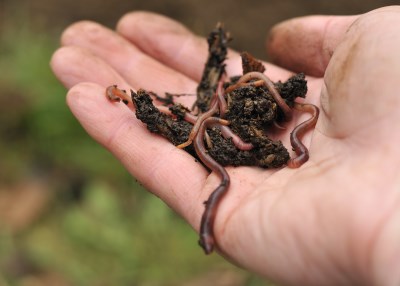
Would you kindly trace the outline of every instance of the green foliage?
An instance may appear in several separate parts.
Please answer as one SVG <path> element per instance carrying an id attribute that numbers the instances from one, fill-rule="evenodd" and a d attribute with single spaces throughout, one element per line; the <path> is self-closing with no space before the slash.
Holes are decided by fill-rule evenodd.
<path id="1" fill-rule="evenodd" d="M 0 95 L 1 111 L 0 120 L 14 127 L 19 127 L 19 132 L 8 142 L 3 142 L 0 150 L 7 150 L 9 154 L 24 154 L 29 158 L 24 158 L 25 163 L 29 163 L 24 169 L 17 165 L 12 173 L 18 175 L 19 171 L 27 172 L 26 168 L 48 168 L 77 173 L 84 172 L 89 175 L 98 176 L 98 175 L 120 179 L 125 175 L 118 163 L 114 158 L 89 138 L 65 105 L 65 97 L 66 91 L 53 75 L 49 67 L 49 63 L 52 53 L 57 47 L 55 37 L 51 37 L 40 31 L 33 32 L 29 27 L 20 24 L 17 26 L 9 25 L 1 35 L 0 58 L 0 70 L 7 71 L 0 81 Z M 11 129 L 2 124 L 0 131 L 2 138 L 7 136 Z M 19 155 L 9 159 L 12 165 L 18 160 Z M 8 148 L 9 144 L 13 144 L 13 149 Z"/>
<path id="2" fill-rule="evenodd" d="M 57 210 L 53 216 L 48 216 L 42 223 L 31 230 L 25 241 L 25 248 L 29 253 L 30 260 L 34 262 L 42 268 L 50 269 L 67 277 L 72 285 L 140 285 L 147 282 L 153 285 L 159 285 L 163 280 L 172 285 L 193 275 L 199 274 L 205 269 L 213 265 L 217 267 L 223 263 L 221 259 L 216 256 L 212 257 L 205 257 L 199 248 L 195 246 L 196 236 L 184 222 L 176 218 L 174 214 L 158 199 L 152 196 L 147 196 L 141 201 L 141 207 L 137 206 L 133 198 L 124 205 L 122 196 L 103 183 L 95 182 L 86 188 L 84 197 L 81 202 Z"/>

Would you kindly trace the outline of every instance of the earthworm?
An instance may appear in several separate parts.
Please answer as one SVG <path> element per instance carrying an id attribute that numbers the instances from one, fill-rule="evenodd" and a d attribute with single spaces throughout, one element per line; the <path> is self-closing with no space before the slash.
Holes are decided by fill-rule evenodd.
<path id="1" fill-rule="evenodd" d="M 300 140 L 299 137 L 303 136 L 305 132 L 315 126 L 319 115 L 319 108 L 312 104 L 299 103 L 295 102 L 294 104 L 294 108 L 299 111 L 312 113 L 312 117 L 309 119 L 296 126 L 290 135 L 290 139 L 293 149 L 298 156 L 294 158 L 288 160 L 287 165 L 290 168 L 297 168 L 306 162 L 309 158 L 309 154 L 308 150 L 305 146 Z"/>
<path id="2" fill-rule="evenodd" d="M 214 96 L 210 104 L 210 109 L 198 116 L 196 121 L 192 129 L 186 142 L 185 142 L 176 146 L 181 149 L 182 149 L 188 146 L 192 143 L 198 132 L 203 121 L 210 117 L 215 113 L 218 111 L 218 107 L 220 107 L 220 111 L 223 107 L 222 106 L 223 102 L 225 102 L 225 107 L 224 107 L 226 110 L 226 102 L 222 94 L 222 89 L 223 81 L 221 80 L 218 84 L 218 86 Z"/>
<path id="3" fill-rule="evenodd" d="M 129 103 L 132 104 L 132 100 L 130 96 L 127 94 L 125 90 L 122 90 L 117 87 L 117 85 L 112 85 L 106 88 L 106 96 L 107 96 L 109 100 L 117 102 L 121 101 L 125 104 L 128 105 Z"/>
<path id="4" fill-rule="evenodd" d="M 214 222 L 218 206 L 222 198 L 228 189 L 230 182 L 229 176 L 225 168 L 218 163 L 208 154 L 204 144 L 204 134 L 208 125 L 218 124 L 222 124 L 220 118 L 216 117 L 208 117 L 200 125 L 198 132 L 194 139 L 193 144 L 196 152 L 201 161 L 212 171 L 213 171 L 219 175 L 221 179 L 219 186 L 212 192 L 207 201 L 204 202 L 205 206 L 205 210 L 201 218 L 200 231 L 200 237 L 199 244 L 204 250 L 206 254 L 209 254 L 213 251 L 215 242 L 214 233 Z"/>
<path id="5" fill-rule="evenodd" d="M 236 134 L 229 127 L 229 122 L 225 120 L 221 119 L 221 122 L 225 123 L 223 125 L 219 123 L 211 125 L 218 127 L 220 129 L 222 136 L 226 139 L 231 138 L 235 146 L 240 150 L 244 151 L 248 151 L 254 148 L 253 144 L 245 142 Z M 190 113 L 186 112 L 184 118 L 184 120 L 192 124 L 196 123 L 198 119 L 198 117 Z M 162 112 L 170 114 L 171 112 L 166 108 L 160 105 L 159 110 Z M 209 143 L 206 144 L 210 147 L 212 145 Z M 209 138 L 208 137 L 207 142 L 211 142 Z M 205 135 L 207 135 L 207 132 L 205 132 Z"/>
<path id="6" fill-rule="evenodd" d="M 215 101 L 213 101 L 211 108 L 206 112 L 199 116 L 201 117 L 196 116 L 188 112 L 185 113 L 184 120 L 194 125 L 187 141 L 177 146 L 179 148 L 183 148 L 190 145 L 197 133 L 201 123 L 204 119 L 200 118 L 203 116 L 206 118 L 211 116 L 216 110 Z M 247 151 L 252 149 L 255 147 L 250 143 L 246 143 L 226 125 L 230 125 L 228 121 L 224 120 L 225 121 L 219 121 L 225 124 L 210 124 L 219 128 L 222 134 L 225 139 L 231 138 L 235 146 L 240 150 Z M 216 96 L 218 103 L 220 117 L 224 117 L 227 108 L 227 104 L 222 91 L 222 80 L 217 90 Z M 206 137 L 207 146 L 211 147 L 211 139 Z M 205 136 L 208 136 L 207 132 L 205 132 Z M 165 110 L 159 110 L 165 113 Z M 260 81 L 261 85 L 264 82 Z M 209 113 L 211 109 L 212 111 Z"/>
<path id="7" fill-rule="evenodd" d="M 218 101 L 214 100 L 211 105 L 210 109 L 199 116 L 194 124 L 192 129 L 186 142 L 183 143 L 179 145 L 176 146 L 181 149 L 182 149 L 188 146 L 192 143 L 198 132 L 203 121 L 208 118 L 215 113 L 218 109 Z"/>
<path id="8" fill-rule="evenodd" d="M 222 80 L 221 83 L 221 89 L 220 87 L 217 91 L 217 97 L 219 108 L 219 117 L 221 118 L 225 117 L 225 115 L 227 108 L 227 103 L 224 96 L 222 85 Z"/>
<path id="9" fill-rule="evenodd" d="M 253 144 L 251 143 L 244 142 L 239 136 L 232 131 L 232 129 L 227 126 L 230 123 L 227 121 L 222 119 L 220 120 L 224 123 L 223 125 L 219 123 L 214 125 L 216 126 L 220 129 L 222 136 L 226 139 L 231 138 L 235 146 L 240 150 L 244 151 L 248 151 L 254 148 Z M 195 124 L 197 120 L 196 116 L 189 113 L 185 113 L 185 115 L 184 120 L 190 123 Z M 208 146 L 212 146 L 208 143 L 207 144 Z M 207 131 L 205 134 L 207 135 Z M 206 140 L 209 141 L 209 139 Z"/>
<path id="10" fill-rule="evenodd" d="M 274 84 L 265 74 L 258 72 L 251 72 L 244 74 L 237 82 L 238 85 L 242 83 L 244 83 L 252 79 L 257 79 L 262 80 L 276 102 L 278 106 L 282 109 L 283 113 L 284 113 L 285 121 L 290 121 L 292 118 L 292 111 L 290 107 L 286 104 L 285 100 L 281 97 Z"/>
<path id="11" fill-rule="evenodd" d="M 264 81 L 262 80 L 257 80 L 259 81 L 249 82 L 236 82 L 236 83 L 229 86 L 225 89 L 225 93 L 229 93 L 238 88 L 247 86 L 251 86 L 258 87 L 263 85 L 264 83 Z"/>
<path id="12" fill-rule="evenodd" d="M 232 139 L 232 141 L 236 147 L 240 150 L 244 151 L 248 151 L 254 148 L 253 144 L 245 142 L 227 126 L 223 125 L 219 125 L 218 127 L 220 128 L 222 134 L 225 139 L 230 138 Z"/>

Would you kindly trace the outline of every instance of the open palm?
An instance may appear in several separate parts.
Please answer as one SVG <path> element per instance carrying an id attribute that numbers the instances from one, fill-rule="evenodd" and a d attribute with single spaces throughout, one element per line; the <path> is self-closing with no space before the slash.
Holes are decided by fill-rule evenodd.
<path id="1" fill-rule="evenodd" d="M 309 89 L 306 101 L 320 106 L 321 112 L 315 131 L 306 135 L 304 140 L 310 147 L 310 160 L 298 169 L 267 170 L 251 167 L 227 167 L 232 182 L 229 191 L 219 207 L 215 225 L 215 235 L 220 253 L 236 263 L 271 279 L 289 285 L 396 285 L 400 280 L 400 150 L 397 145 L 400 139 L 400 99 L 397 85 L 400 78 L 400 7 L 388 7 L 357 17 L 311 17 L 292 20 L 279 25 L 273 29 L 268 45 L 273 59 L 286 69 L 266 63 L 267 73 L 273 80 L 286 80 L 294 71 L 306 71 Z M 155 92 L 194 93 L 202 72 L 207 55 L 207 42 L 170 19 L 150 13 L 138 12 L 126 15 L 119 23 L 116 32 L 92 22 L 80 22 L 69 27 L 62 36 L 62 47 L 54 54 L 51 64 L 56 75 L 69 90 L 67 100 L 72 111 L 90 135 L 112 152 L 143 185 L 162 199 L 198 230 L 203 209 L 203 203 L 219 183 L 217 176 L 209 173 L 187 153 L 177 148 L 163 138 L 153 134 L 123 105 L 109 103 L 104 95 L 105 87 L 114 84 L 126 89 L 144 88 Z M 228 76 L 241 74 L 241 64 L 238 52 L 229 51 L 227 63 Z M 279 138 L 289 147 L 289 132 L 309 115 L 296 114 L 295 118 Z M 183 104 L 190 106 L 194 97 L 179 97 Z"/>

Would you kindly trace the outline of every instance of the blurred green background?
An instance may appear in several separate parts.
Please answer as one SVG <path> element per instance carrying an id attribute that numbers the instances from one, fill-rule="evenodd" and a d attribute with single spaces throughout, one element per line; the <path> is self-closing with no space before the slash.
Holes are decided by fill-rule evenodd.
<path id="1" fill-rule="evenodd" d="M 193 285 L 271 285 L 258 277 L 229 264 L 216 254 L 206 257 L 197 245 L 197 234 L 159 200 L 142 189 L 114 158 L 87 135 L 70 113 L 65 103 L 65 90 L 52 75 L 48 64 L 52 54 L 57 47 L 60 34 L 65 27 L 77 20 L 92 19 L 112 28 L 122 14 L 132 10 L 149 10 L 165 14 L 184 23 L 197 33 L 206 35 L 218 20 L 224 22 L 234 36 L 233 47 L 240 50 L 246 50 L 261 58 L 268 58 L 264 53 L 264 40 L 268 30 L 272 25 L 287 18 L 311 14 L 353 14 L 366 12 L 375 8 L 396 3 L 398 1 L 288 1 L 282 0 L 266 1 L 228 1 L 196 0 L 162 1 L 158 0 L 102 1 L 0 0 L 0 267 L 0 285 Z"/>

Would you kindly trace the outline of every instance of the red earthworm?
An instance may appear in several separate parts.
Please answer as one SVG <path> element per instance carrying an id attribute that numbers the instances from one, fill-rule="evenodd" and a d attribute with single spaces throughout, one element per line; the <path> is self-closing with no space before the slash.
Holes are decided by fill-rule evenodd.
<path id="1" fill-rule="evenodd" d="M 177 146 L 178 148 L 182 149 L 190 145 L 193 141 L 196 136 L 203 121 L 208 118 L 216 112 L 218 108 L 218 101 L 216 100 L 214 100 L 209 110 L 205 112 L 199 116 L 194 124 L 192 129 L 186 142 L 183 143 Z"/>
<path id="2" fill-rule="evenodd" d="M 229 86 L 225 89 L 225 93 L 229 93 L 238 88 L 248 86 L 253 86 L 258 87 L 263 85 L 264 83 L 264 81 L 262 80 L 257 80 L 259 81 L 249 82 L 238 82 Z"/>
<path id="3" fill-rule="evenodd" d="M 223 125 L 219 125 L 218 127 L 219 127 L 224 138 L 231 138 L 235 146 L 240 150 L 244 151 L 248 151 L 254 148 L 253 144 L 245 142 L 227 126 Z"/>
<path id="4" fill-rule="evenodd" d="M 216 124 L 214 125 L 221 129 L 220 130 L 222 134 L 222 135 L 225 139 L 232 138 L 232 141 L 236 147 L 240 150 L 244 151 L 248 151 L 254 148 L 253 144 L 245 142 L 227 126 L 229 122 L 224 120 L 224 125 L 220 124 Z M 186 113 L 184 119 L 186 121 L 193 124 L 196 122 L 197 118 L 196 116 L 189 113 Z M 211 148 L 209 143 L 206 144 Z"/>
<path id="5" fill-rule="evenodd" d="M 217 89 L 217 98 L 219 106 L 219 117 L 221 118 L 225 117 L 225 115 L 227 108 L 227 103 L 225 99 L 223 91 L 224 91 L 222 87 L 222 80 L 220 83 L 221 87 Z"/>
<path id="6" fill-rule="evenodd" d="M 209 110 L 208 110 L 197 117 L 197 119 L 192 129 L 186 142 L 183 143 L 179 145 L 176 146 L 181 149 L 182 149 L 190 145 L 193 141 L 197 134 L 201 124 L 205 120 L 211 116 L 218 111 L 219 104 L 220 100 L 218 94 L 221 92 L 223 83 L 221 79 L 218 85 L 217 90 L 212 100 L 211 101 Z"/>
<path id="7" fill-rule="evenodd" d="M 308 112 L 312 114 L 312 117 L 295 127 L 290 136 L 291 146 L 292 144 L 293 149 L 298 156 L 289 160 L 286 165 L 290 168 L 297 168 L 306 162 L 309 158 L 309 154 L 308 150 L 305 146 L 300 140 L 299 137 L 303 136 L 305 132 L 315 126 L 318 119 L 319 113 L 319 108 L 312 104 L 299 103 L 295 102 L 293 107 L 297 110 L 304 112 Z"/>
<path id="8" fill-rule="evenodd" d="M 245 142 L 227 126 L 229 122 L 225 120 L 223 120 L 224 125 L 220 124 L 216 124 L 214 125 L 221 129 L 220 130 L 222 134 L 222 135 L 225 139 L 232 138 L 232 141 L 236 147 L 240 150 L 244 151 L 248 151 L 254 148 L 254 146 L 250 143 Z M 197 116 L 194 115 L 190 113 L 186 112 L 184 118 L 184 120 L 190 123 L 195 124 L 198 119 Z M 162 112 L 170 114 L 170 113 L 169 109 L 164 108 L 162 109 L 161 110 L 162 106 L 158 108 Z M 210 140 L 210 139 L 207 139 L 207 142 L 212 142 Z M 211 148 L 209 143 L 206 144 Z M 205 135 L 207 135 L 207 132 L 205 132 Z"/>
<path id="9" fill-rule="evenodd" d="M 292 118 L 292 111 L 290 107 L 286 104 L 285 100 L 281 97 L 274 84 L 265 74 L 258 72 L 251 72 L 244 74 L 237 82 L 237 84 L 244 83 L 252 79 L 258 79 L 264 81 L 264 84 L 267 88 L 278 105 L 282 110 L 286 121 L 290 121 Z"/>
<path id="10" fill-rule="evenodd" d="M 186 112 L 184 118 L 184 120 L 192 124 L 195 124 L 198 118 L 197 116 L 192 114 L 188 112 Z"/>
<path id="11" fill-rule="evenodd" d="M 254 147 L 251 143 L 247 143 L 245 142 L 227 126 L 229 123 L 228 121 L 221 119 L 222 120 L 220 121 L 224 123 L 223 125 L 218 123 L 218 124 L 213 125 L 219 127 L 222 134 L 222 135 L 225 139 L 232 138 L 232 141 L 236 147 L 240 150 L 244 151 L 248 151 L 254 148 Z M 195 124 L 198 119 L 198 117 L 190 113 L 186 112 L 184 118 L 184 120 L 190 123 Z M 167 107 L 161 106 L 157 108 L 162 112 L 167 114 L 171 114 L 170 110 Z M 212 144 L 210 144 L 211 140 L 210 138 L 206 138 L 207 145 L 210 149 Z M 207 136 L 207 132 L 205 132 L 206 137 Z"/>
<path id="12" fill-rule="evenodd" d="M 125 92 L 127 91 L 118 88 L 117 85 L 113 85 L 106 88 L 106 96 L 107 96 L 109 100 L 118 102 L 121 101 L 125 104 L 127 105 L 131 104 L 132 106 L 132 100 L 130 96 Z"/>
<path id="13" fill-rule="evenodd" d="M 214 222 L 218 206 L 222 198 L 228 189 L 230 182 L 230 178 L 225 168 L 218 163 L 208 154 L 204 144 L 204 134 L 208 125 L 218 124 L 222 124 L 220 118 L 214 117 L 209 117 L 202 122 L 193 142 L 194 147 L 197 154 L 201 161 L 212 171 L 218 174 L 221 178 L 221 182 L 217 188 L 212 192 L 207 201 L 204 202 L 205 206 L 205 210 L 201 218 L 200 231 L 200 237 L 199 244 L 204 250 L 206 254 L 210 254 L 213 251 L 215 242 L 214 233 Z"/>

